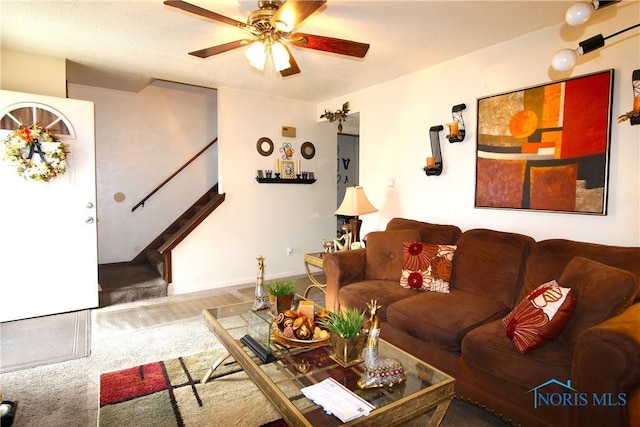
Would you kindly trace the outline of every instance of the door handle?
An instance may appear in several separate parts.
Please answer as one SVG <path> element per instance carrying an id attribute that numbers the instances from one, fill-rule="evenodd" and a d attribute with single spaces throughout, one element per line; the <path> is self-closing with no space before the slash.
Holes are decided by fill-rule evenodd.
<path id="1" fill-rule="evenodd" d="M 90 224 L 92 224 L 94 222 L 94 218 L 92 217 L 88 217 L 85 219 L 85 223 Z"/>
<path id="2" fill-rule="evenodd" d="M 94 204 L 91 202 L 87 202 L 86 207 L 88 209 L 90 209 L 94 207 Z"/>

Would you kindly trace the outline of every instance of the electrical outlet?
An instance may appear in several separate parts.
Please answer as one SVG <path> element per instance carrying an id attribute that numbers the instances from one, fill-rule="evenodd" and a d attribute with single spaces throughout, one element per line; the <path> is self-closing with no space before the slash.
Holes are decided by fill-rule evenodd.
<path id="1" fill-rule="evenodd" d="M 293 253 L 293 248 L 291 247 L 287 247 L 286 250 L 287 256 L 291 256 Z"/>

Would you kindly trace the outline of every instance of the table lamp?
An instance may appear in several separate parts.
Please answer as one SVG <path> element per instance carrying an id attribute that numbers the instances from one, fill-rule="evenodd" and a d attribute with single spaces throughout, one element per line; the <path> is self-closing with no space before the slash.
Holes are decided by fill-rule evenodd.
<path id="1" fill-rule="evenodd" d="M 335 211 L 335 215 L 355 217 L 350 221 L 352 236 L 352 242 L 360 242 L 359 234 L 361 221 L 358 217 L 360 215 L 376 212 L 378 211 L 371 203 L 368 199 L 364 191 L 363 187 L 356 186 L 352 187 L 347 187 L 344 198 L 338 209 Z"/>

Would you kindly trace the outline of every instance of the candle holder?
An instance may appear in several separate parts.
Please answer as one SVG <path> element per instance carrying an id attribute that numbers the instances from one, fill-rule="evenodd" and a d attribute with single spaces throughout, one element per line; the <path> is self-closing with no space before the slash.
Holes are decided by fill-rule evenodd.
<path id="1" fill-rule="evenodd" d="M 301 179 L 301 174 L 296 174 L 296 179 L 299 179 L 297 180 Z"/>
<path id="2" fill-rule="evenodd" d="M 463 142 L 466 133 L 462 113 L 462 111 L 466 109 L 466 104 L 459 104 L 452 107 L 452 112 L 453 122 L 447 124 L 450 130 L 450 134 L 446 136 L 450 143 Z"/>
<path id="3" fill-rule="evenodd" d="M 275 179 L 280 179 L 281 174 L 277 172 L 273 175 L 275 175 Z"/>
<path id="4" fill-rule="evenodd" d="M 631 125 L 640 125 L 640 69 L 635 69 L 632 74 L 633 103 L 633 110 L 626 113 L 618 117 L 618 123 L 626 120 L 630 120 Z"/>
<path id="5" fill-rule="evenodd" d="M 441 125 L 436 126 L 432 126 L 430 129 L 430 138 L 431 148 L 433 156 L 433 161 L 428 163 L 423 169 L 427 176 L 438 176 L 442 173 L 443 167 L 442 157 L 441 153 L 439 136 L 439 132 L 445 128 Z"/>

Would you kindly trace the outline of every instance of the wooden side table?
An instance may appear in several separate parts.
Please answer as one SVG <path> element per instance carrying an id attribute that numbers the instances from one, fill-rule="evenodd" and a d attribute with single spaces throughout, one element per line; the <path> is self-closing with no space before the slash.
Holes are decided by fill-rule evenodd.
<path id="1" fill-rule="evenodd" d="M 307 295 L 311 288 L 316 288 L 320 290 L 324 293 L 326 293 L 326 285 L 318 281 L 312 274 L 310 270 L 310 266 L 316 267 L 323 270 L 323 264 L 325 253 L 323 252 L 316 252 L 314 253 L 308 253 L 304 255 L 305 269 L 308 277 L 312 284 L 305 290 L 304 294 L 304 298 L 307 298 Z"/>

